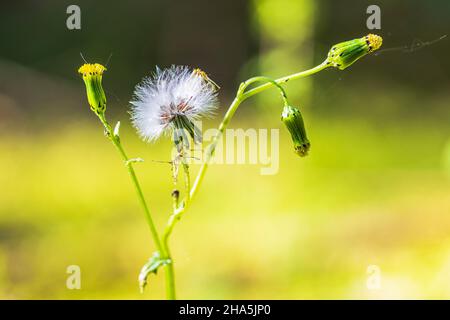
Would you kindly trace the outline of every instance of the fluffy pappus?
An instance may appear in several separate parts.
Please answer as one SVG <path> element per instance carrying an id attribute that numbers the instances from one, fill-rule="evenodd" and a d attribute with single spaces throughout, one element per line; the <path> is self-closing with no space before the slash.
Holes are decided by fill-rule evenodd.
<path id="1" fill-rule="evenodd" d="M 131 119 L 140 136 L 146 141 L 154 141 L 164 134 L 171 134 L 174 129 L 185 129 L 193 135 L 190 131 L 194 126 L 193 122 L 198 120 L 202 117 L 212 116 L 218 104 L 217 91 L 215 86 L 198 72 L 186 66 L 173 66 L 162 70 L 157 67 L 155 73 L 151 76 L 143 79 L 141 83 L 136 86 L 131 104 Z"/>

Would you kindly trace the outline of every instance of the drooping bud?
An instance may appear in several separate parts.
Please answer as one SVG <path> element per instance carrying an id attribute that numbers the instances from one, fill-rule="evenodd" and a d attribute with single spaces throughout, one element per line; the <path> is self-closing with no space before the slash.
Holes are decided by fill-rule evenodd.
<path id="1" fill-rule="evenodd" d="M 298 108 L 286 105 L 283 110 L 281 117 L 281 119 L 286 126 L 289 131 L 291 135 L 294 146 L 295 151 L 298 155 L 302 157 L 307 155 L 310 147 L 310 143 L 307 137 L 302 116 Z"/>
<path id="2" fill-rule="evenodd" d="M 94 64 L 85 64 L 79 68 L 78 72 L 82 75 L 86 88 L 88 102 L 92 111 L 99 115 L 104 113 L 106 109 L 106 96 L 102 87 L 102 78 L 103 72 L 107 70 L 103 65 L 96 63 Z"/>
<path id="3" fill-rule="evenodd" d="M 335 45 L 332 47 L 328 54 L 327 61 L 328 64 L 341 70 L 345 69 L 364 56 L 380 48 L 382 44 L 382 39 L 380 36 L 373 34 L 369 34 L 361 38 L 343 42 Z"/>

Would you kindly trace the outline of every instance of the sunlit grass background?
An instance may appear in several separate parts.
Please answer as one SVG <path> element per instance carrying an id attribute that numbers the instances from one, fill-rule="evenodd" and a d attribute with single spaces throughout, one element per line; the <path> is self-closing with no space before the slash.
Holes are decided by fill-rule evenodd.
<path id="1" fill-rule="evenodd" d="M 297 0 L 227 1 L 208 6 L 207 1 L 196 0 L 196 14 L 180 2 L 176 7 L 157 0 L 146 3 L 130 1 L 131 5 L 79 1 L 83 11 L 83 29 L 77 33 L 66 31 L 63 17 L 67 4 L 62 0 L 58 6 L 39 5 L 39 14 L 25 6 L 31 25 L 14 30 L 20 36 L 35 37 L 22 42 L 22 51 L 10 46 L 18 41 L 1 41 L 0 62 L 0 299 L 151 299 L 164 297 L 164 275 L 151 276 L 145 294 L 139 294 L 137 276 L 154 249 L 142 211 L 122 162 L 88 107 L 82 82 L 76 75 L 81 50 L 89 57 L 114 55 L 104 82 L 108 97 L 108 118 L 122 121 L 122 141 L 130 156 L 147 160 L 135 165 L 156 222 L 162 229 L 170 212 L 172 184 L 169 165 L 150 160 L 169 160 L 170 142 L 166 139 L 152 145 L 141 142 L 130 125 L 126 111 L 134 84 L 157 65 L 188 64 L 205 68 L 222 87 L 220 117 L 229 103 L 240 80 L 256 74 L 280 76 L 319 64 L 331 44 L 367 33 L 365 25 L 367 3 Z M 175 262 L 178 297 L 188 299 L 307 299 L 450 298 L 450 157 L 448 40 L 412 53 L 397 51 L 365 58 L 344 72 L 331 71 L 285 86 L 293 103 L 302 108 L 312 146 L 309 157 L 299 158 L 294 154 L 289 136 L 279 121 L 281 108 L 276 92 L 268 92 L 240 107 L 231 128 L 280 129 L 280 163 L 277 175 L 260 175 L 261 165 L 212 165 L 193 205 L 175 230 L 171 242 Z M 443 1 L 432 8 L 417 2 L 382 1 L 385 48 L 408 44 L 418 35 L 431 40 L 443 35 L 443 21 L 448 22 L 448 4 Z M 0 35 L 5 39 L 24 8 L 17 4 L 5 4 L 0 13 Z M 81 269 L 81 290 L 66 289 L 67 266 L 78 265 Z M 371 264 L 381 269 L 381 288 L 371 291 L 366 285 Z M 179 24 L 186 11 L 193 15 L 189 24 Z M 207 122 L 205 129 L 218 125 L 219 118 Z M 97 19 L 106 10 L 111 19 Z M 160 12 L 149 20 L 145 12 Z M 118 19 L 135 23 L 117 24 Z M 417 29 L 403 29 L 406 24 Z"/>
<path id="2" fill-rule="evenodd" d="M 450 209 L 448 160 L 444 139 L 426 131 L 418 133 L 410 129 L 411 123 L 380 130 L 366 123 L 325 122 L 314 118 L 310 123 L 313 146 L 310 156 L 302 160 L 293 154 L 288 136 L 282 134 L 279 175 L 261 177 L 258 166 L 216 165 L 212 167 L 197 200 L 176 230 L 172 241 L 180 298 L 286 298 L 448 298 L 450 239 Z M 2 186 L 1 199 L 1 297 L 6 298 L 155 298 L 163 297 L 162 276 L 152 277 L 146 295 L 138 294 L 137 277 L 140 267 L 151 254 L 153 249 L 144 219 L 126 172 L 113 148 L 103 136 L 96 120 L 60 125 L 56 131 L 28 135 L 2 136 L 0 147 L 3 155 L 0 159 Z M 169 166 L 146 162 L 137 169 L 158 224 L 162 226 L 169 213 L 171 184 Z M 123 140 L 132 155 L 139 155 L 147 159 L 163 159 L 168 150 L 165 143 L 150 146 L 140 143 L 131 130 L 124 130 Z M 66 290 L 66 267 L 72 264 L 80 265 L 82 273 L 82 290 Z M 374 263 L 382 269 L 382 288 L 368 291 L 366 268 Z M 405 143 L 404 132 L 410 132 L 407 137 L 415 143 Z"/>

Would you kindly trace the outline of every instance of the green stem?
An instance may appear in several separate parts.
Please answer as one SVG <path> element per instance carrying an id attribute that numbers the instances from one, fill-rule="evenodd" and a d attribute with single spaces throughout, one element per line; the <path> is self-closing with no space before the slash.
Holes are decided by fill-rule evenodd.
<path id="1" fill-rule="evenodd" d="M 171 261 L 166 266 L 166 293 L 167 299 L 172 300 L 176 299 L 175 292 L 175 286 L 173 262 L 168 246 L 161 242 L 156 228 L 150 213 L 150 211 L 146 202 L 141 188 L 132 164 L 121 144 L 119 137 L 116 137 L 110 125 L 106 120 L 106 119 L 103 113 L 98 117 L 104 126 L 108 136 L 121 155 L 125 163 L 137 193 L 140 202 L 144 210 L 147 222 L 151 232 L 152 237 L 156 247 L 157 251 L 161 253 L 163 259 L 167 259 Z"/>
<path id="2" fill-rule="evenodd" d="M 127 168 L 132 181 L 134 185 L 140 202 L 144 210 L 147 222 L 151 232 L 152 237 L 156 247 L 156 249 L 164 255 L 163 248 L 154 223 L 152 218 L 141 188 L 132 164 L 129 160 L 130 160 L 127 155 L 122 146 L 119 138 L 115 136 L 110 125 L 105 118 L 104 114 L 97 115 L 104 126 L 108 137 L 117 149 L 125 162 Z"/>
<path id="3" fill-rule="evenodd" d="M 190 193 L 191 203 L 198 190 L 202 182 L 210 161 L 213 156 L 218 142 L 223 133 L 227 127 L 237 109 L 243 100 L 240 94 L 241 90 L 239 90 L 237 95 L 231 104 L 224 117 L 219 127 L 218 132 L 214 137 L 212 142 L 207 148 L 206 154 L 205 156 L 205 160 L 200 168 L 196 178 L 193 184 Z"/>
<path id="4" fill-rule="evenodd" d="M 287 95 L 286 92 L 282 86 L 275 80 L 271 78 L 263 76 L 258 76 L 249 79 L 243 83 L 246 89 L 250 84 L 256 83 L 254 82 L 259 82 L 263 81 L 269 83 L 270 85 L 270 83 L 277 87 L 277 88 L 280 92 L 282 98 L 285 105 L 289 105 L 289 103 L 287 99 Z"/>
<path id="5" fill-rule="evenodd" d="M 202 165 L 192 186 L 189 196 L 190 202 L 183 201 L 180 205 L 178 209 L 174 211 L 170 218 L 163 235 L 163 242 L 167 247 L 168 243 L 168 240 L 176 222 L 180 220 L 197 192 L 203 180 L 209 165 L 210 160 L 213 156 L 219 140 L 228 126 L 237 109 L 243 101 L 256 94 L 275 86 L 281 91 L 284 102 L 287 103 L 286 93 L 280 84 L 296 79 L 303 78 L 316 73 L 326 68 L 327 66 L 326 61 L 321 64 L 311 69 L 275 80 L 265 77 L 255 77 L 248 80 L 241 84 L 239 88 L 236 96 L 226 113 L 219 127 L 218 132 L 214 137 L 212 143 L 207 147 L 207 151 L 205 155 L 205 160 Z M 246 88 L 251 84 L 258 81 L 268 81 L 268 82 L 248 91 L 244 93 Z"/>
<path id="6" fill-rule="evenodd" d="M 169 219 L 163 234 L 162 241 L 163 250 L 167 256 L 171 261 L 166 267 L 167 299 L 175 299 L 174 270 L 173 265 L 173 261 L 170 254 L 169 243 L 169 239 L 175 225 L 181 218 L 192 201 L 202 182 L 208 167 L 210 161 L 213 156 L 219 140 L 228 126 L 237 109 L 244 100 L 275 85 L 280 91 L 285 105 L 288 103 L 285 91 L 280 84 L 285 83 L 291 80 L 302 78 L 311 75 L 320 71 L 327 67 L 326 61 L 314 68 L 282 78 L 275 80 L 265 77 L 255 77 L 248 80 L 241 84 L 235 98 L 226 113 L 219 127 L 218 132 L 214 137 L 206 152 L 205 159 L 201 167 L 192 187 L 189 192 L 190 179 L 188 167 L 183 166 L 186 180 L 186 184 L 188 187 L 187 194 L 182 202 L 173 212 Z M 261 85 L 244 93 L 247 87 L 251 84 L 260 81 L 267 81 L 267 83 Z"/>
<path id="7" fill-rule="evenodd" d="M 284 89 L 272 80 L 270 78 L 262 77 L 256 77 L 248 80 L 239 87 L 238 94 L 228 110 L 222 122 L 219 127 L 219 132 L 213 139 L 212 143 L 208 146 L 208 150 L 206 154 L 206 158 L 202 166 L 192 187 L 186 196 L 181 204 L 173 213 L 169 218 L 169 220 L 163 234 L 163 246 L 168 249 L 169 247 L 169 238 L 177 221 L 179 221 L 189 205 L 193 196 L 200 185 L 206 172 L 207 165 L 214 154 L 217 144 L 222 134 L 228 125 L 232 117 L 242 101 L 240 97 L 249 84 L 254 82 L 263 80 L 268 81 L 273 81 L 274 85 L 278 86 L 282 94 L 283 99 L 287 104 L 286 95 Z M 189 177 L 189 170 L 184 166 L 186 176 Z M 190 185 L 190 177 L 188 180 Z"/>
<path id="8" fill-rule="evenodd" d="M 205 174 L 209 165 L 209 162 L 213 155 L 218 142 L 218 141 L 227 127 L 237 109 L 242 102 L 250 97 L 270 88 L 275 85 L 279 85 L 287 82 L 291 80 L 295 80 L 309 76 L 319 72 L 328 67 L 327 60 L 324 61 L 324 62 L 313 68 L 278 79 L 274 81 L 270 81 L 254 88 L 244 93 L 244 92 L 248 85 L 256 81 L 260 81 L 266 77 L 256 77 L 248 80 L 242 84 L 239 89 L 236 97 L 231 104 L 222 121 L 219 127 L 219 131 L 213 139 L 211 143 L 208 147 L 206 158 L 201 167 L 191 189 L 190 195 L 191 201 L 196 194 L 203 180 Z"/>
<path id="9" fill-rule="evenodd" d="M 166 247 L 168 258 L 170 259 L 170 263 L 168 263 L 165 267 L 166 290 L 166 298 L 169 300 L 175 300 L 176 298 L 175 284 L 174 265 L 173 260 L 170 255 L 170 252 L 168 251 L 168 247 Z"/>
<path id="10" fill-rule="evenodd" d="M 166 284 L 167 292 L 166 292 L 168 300 L 176 300 L 175 286 L 174 263 L 173 259 L 170 252 L 169 243 L 169 238 L 172 232 L 173 228 L 175 224 L 180 218 L 185 206 L 189 203 L 190 199 L 190 179 L 189 166 L 183 158 L 182 164 L 185 183 L 185 187 L 186 193 L 185 198 L 183 201 L 183 209 L 179 211 L 178 199 L 174 199 L 174 203 L 173 212 L 170 217 L 167 225 L 164 231 L 162 241 L 162 246 L 167 258 L 172 262 L 166 265 Z"/>
<path id="11" fill-rule="evenodd" d="M 174 262 L 170 252 L 169 243 L 169 238 L 175 224 L 175 221 L 179 219 L 177 208 L 174 208 L 174 212 L 170 215 L 168 223 L 164 231 L 162 239 L 162 246 L 166 256 L 166 259 L 170 259 L 170 263 L 165 266 L 166 270 L 166 292 L 168 300 L 176 300 L 174 273 Z"/>
<path id="12" fill-rule="evenodd" d="M 327 62 L 327 60 L 325 60 L 325 61 L 313 68 L 297 73 L 280 78 L 274 81 L 278 84 L 283 84 L 291 80 L 294 80 L 306 77 L 312 75 L 321 71 L 329 66 Z M 247 92 L 242 96 L 242 100 L 245 100 L 252 96 L 261 92 L 268 89 L 274 85 L 272 82 L 269 82 L 252 89 Z"/>
<path id="13" fill-rule="evenodd" d="M 172 262 L 166 266 L 167 268 L 166 278 L 167 288 L 171 290 L 173 295 L 171 299 L 175 299 L 174 274 L 173 264 L 174 264 L 170 251 L 169 246 L 169 239 L 174 227 L 176 223 L 181 217 L 186 207 L 182 207 L 180 208 L 174 209 L 173 213 L 170 216 L 162 237 L 162 245 L 167 255 L 168 259 Z M 168 299 L 169 297 L 169 291 L 168 293 Z"/>
<path id="14" fill-rule="evenodd" d="M 189 164 L 187 163 L 183 160 L 182 167 L 183 165 L 183 170 L 185 185 L 185 191 L 186 193 L 184 202 L 186 206 L 190 201 L 190 187 L 191 183 L 190 176 L 189 168 Z"/>
<path id="15" fill-rule="evenodd" d="M 163 234 L 162 243 L 163 249 L 166 254 L 166 258 L 172 262 L 166 265 L 166 279 L 167 295 L 167 299 L 172 300 L 176 300 L 175 285 L 174 266 L 174 262 L 170 252 L 169 243 L 169 238 L 173 230 L 175 224 L 181 217 L 182 212 L 184 212 L 184 207 L 189 203 L 190 197 L 189 193 L 190 189 L 190 180 L 189 165 L 183 160 L 182 164 L 184 173 L 186 193 L 187 193 L 183 202 L 183 209 L 179 211 L 178 200 L 174 198 L 174 205 L 173 212 L 169 218 L 169 220 Z"/>

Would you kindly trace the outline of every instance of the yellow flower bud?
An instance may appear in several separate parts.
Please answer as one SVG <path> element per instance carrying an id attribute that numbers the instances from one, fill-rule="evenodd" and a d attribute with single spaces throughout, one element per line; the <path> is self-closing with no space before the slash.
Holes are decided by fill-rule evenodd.
<path id="1" fill-rule="evenodd" d="M 106 96 L 102 87 L 102 78 L 103 72 L 107 70 L 103 65 L 97 63 L 93 64 L 85 64 L 78 69 L 78 71 L 82 76 L 85 83 L 88 101 L 91 109 L 93 111 L 97 114 L 103 114 L 106 109 Z"/>
<path id="2" fill-rule="evenodd" d="M 380 48 L 382 44 L 382 39 L 379 35 L 370 34 L 366 36 L 361 38 L 348 41 L 337 44 L 332 47 L 328 54 L 327 61 L 328 64 L 341 70 L 345 69 L 364 56 Z"/>

